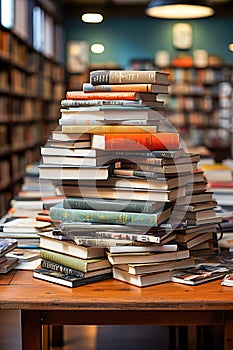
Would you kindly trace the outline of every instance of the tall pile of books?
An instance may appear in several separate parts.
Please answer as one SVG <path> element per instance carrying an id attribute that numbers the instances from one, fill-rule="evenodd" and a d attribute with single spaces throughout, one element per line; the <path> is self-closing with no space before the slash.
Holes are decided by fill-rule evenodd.
<path id="1" fill-rule="evenodd" d="M 198 163 L 201 156 L 186 152 L 180 141 L 178 132 L 166 125 L 165 108 L 161 95 L 169 93 L 169 79 L 166 73 L 154 71 L 92 71 L 90 75 L 90 83 L 83 84 L 83 91 L 68 91 L 65 99 L 61 101 L 61 115 L 58 128 L 51 133 L 51 137 L 41 151 L 42 161 L 40 168 L 40 179 L 51 180 L 55 186 L 57 195 L 64 196 L 63 202 L 50 208 L 50 217 L 58 226 L 51 238 L 56 240 L 57 230 L 61 236 L 72 240 L 84 249 L 93 247 L 104 248 L 105 259 L 112 264 L 114 278 L 140 287 L 170 281 L 173 269 L 193 266 L 196 260 L 191 257 L 190 248 L 177 239 L 178 233 L 187 236 L 186 230 L 190 225 L 200 228 L 199 234 L 204 234 L 200 227 L 206 226 L 204 221 L 199 222 L 197 213 L 204 208 L 196 207 L 196 203 L 211 202 L 206 209 L 211 210 L 214 206 L 211 195 L 207 193 L 204 181 L 198 177 Z M 46 277 L 54 268 L 47 261 L 46 270 L 42 275 Z M 202 243 L 209 240 L 215 230 L 214 224 L 208 229 L 210 234 Z M 59 263 L 55 256 L 50 262 Z M 65 250 L 59 254 L 67 255 Z M 37 270 L 33 276 L 38 277 Z M 203 200 L 202 195 L 208 197 Z"/>

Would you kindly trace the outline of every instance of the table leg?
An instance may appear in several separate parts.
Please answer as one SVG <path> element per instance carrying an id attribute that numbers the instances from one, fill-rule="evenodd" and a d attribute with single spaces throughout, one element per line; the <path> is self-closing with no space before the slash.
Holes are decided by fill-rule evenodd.
<path id="1" fill-rule="evenodd" d="M 233 311 L 226 311 L 225 327 L 224 332 L 224 350 L 232 350 L 233 348 Z"/>
<path id="2" fill-rule="evenodd" d="M 22 350 L 42 350 L 42 331 L 41 320 L 41 316 L 39 311 L 29 310 L 22 310 L 21 313 L 21 326 L 22 346 Z"/>

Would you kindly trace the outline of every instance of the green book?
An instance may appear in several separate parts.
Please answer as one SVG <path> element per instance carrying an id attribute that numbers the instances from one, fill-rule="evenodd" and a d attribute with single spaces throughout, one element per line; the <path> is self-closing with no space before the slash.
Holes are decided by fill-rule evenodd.
<path id="1" fill-rule="evenodd" d="M 163 207 L 163 203 L 159 202 L 150 201 L 130 200 L 131 201 L 125 200 L 110 200 L 95 198 L 86 198 L 65 198 L 63 201 L 63 207 L 67 209 L 78 209 L 103 210 L 114 211 L 118 212 L 121 211 L 142 213 L 151 213 Z"/>
<path id="2" fill-rule="evenodd" d="M 56 220 L 74 222 L 104 223 L 109 224 L 134 225 L 132 226 L 157 226 L 168 219 L 171 213 L 171 208 L 161 209 L 151 214 L 145 213 L 123 212 L 109 211 L 105 211 L 74 209 L 67 209 L 62 207 L 62 203 L 60 203 L 50 208 L 50 217 L 52 220 Z"/>
<path id="3" fill-rule="evenodd" d="M 40 249 L 40 258 L 46 260 L 51 261 L 56 263 L 61 264 L 67 267 L 85 272 L 91 271 L 99 269 L 106 268 L 111 266 L 107 259 L 106 258 L 90 259 L 83 259 L 71 256 L 69 256 L 63 253 L 59 253 L 52 251 L 44 249 Z"/>

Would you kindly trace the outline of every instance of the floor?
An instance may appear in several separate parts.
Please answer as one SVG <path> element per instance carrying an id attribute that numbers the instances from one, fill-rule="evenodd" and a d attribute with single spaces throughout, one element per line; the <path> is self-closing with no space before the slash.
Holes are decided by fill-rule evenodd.
<path id="1" fill-rule="evenodd" d="M 146 350 L 152 349 L 161 350 L 169 349 L 169 336 L 167 327 L 127 326 L 64 326 L 64 347 L 50 347 L 50 350 L 114 350 L 137 350 L 141 349 Z M 17 311 L 0 311 L 0 350 L 21 350 L 20 339 L 20 313 Z"/>

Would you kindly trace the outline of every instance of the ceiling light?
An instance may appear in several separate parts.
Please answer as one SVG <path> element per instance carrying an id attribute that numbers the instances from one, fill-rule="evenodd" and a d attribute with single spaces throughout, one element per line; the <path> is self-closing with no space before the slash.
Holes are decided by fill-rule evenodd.
<path id="1" fill-rule="evenodd" d="M 205 1 L 182 1 L 160 0 L 153 0 L 149 2 L 146 11 L 146 15 L 153 17 L 171 19 L 188 19 L 208 17 L 213 15 L 214 11 L 212 7 Z"/>
<path id="2" fill-rule="evenodd" d="M 233 43 L 231 43 L 228 45 L 228 49 L 231 51 L 233 51 Z"/>
<path id="3" fill-rule="evenodd" d="M 103 15 L 98 13 L 86 13 L 84 14 L 83 14 L 81 18 L 83 22 L 90 23 L 99 23 L 103 21 Z"/>
<path id="4" fill-rule="evenodd" d="M 91 52 L 94 53 L 99 54 L 104 52 L 105 48 L 103 44 L 95 43 L 97 44 L 92 44 L 91 47 Z"/>

